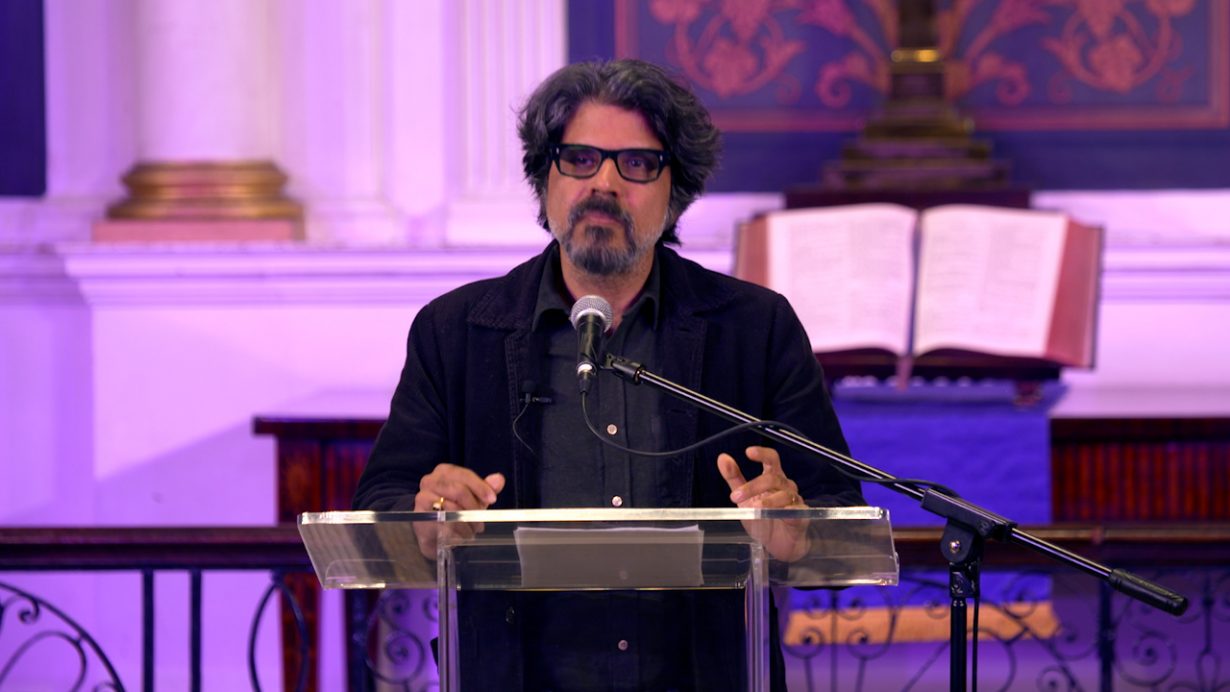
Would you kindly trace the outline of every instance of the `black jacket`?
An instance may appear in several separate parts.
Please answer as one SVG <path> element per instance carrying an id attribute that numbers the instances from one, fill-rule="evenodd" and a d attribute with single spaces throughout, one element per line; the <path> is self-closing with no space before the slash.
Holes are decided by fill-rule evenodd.
<path id="1" fill-rule="evenodd" d="M 498 278 L 468 284 L 435 299 L 418 313 L 409 332 L 406 363 L 392 401 L 389 419 L 377 439 L 355 497 L 356 509 L 410 510 L 421 478 L 442 461 L 471 467 L 480 477 L 500 471 L 509 482 L 492 509 L 538 507 L 535 459 L 512 435 L 512 420 L 521 409 L 521 382 L 536 379 L 541 347 L 530 332 L 540 280 L 552 248 Z M 848 450 L 806 334 L 784 296 L 704 268 L 661 245 L 655 251 L 661 274 L 661 314 L 654 372 L 753 415 L 790 424 L 814 441 L 846 454 Z M 718 452 L 729 451 L 739 460 L 745 447 L 766 442 L 749 433 L 728 438 L 663 463 L 680 464 L 680 476 L 691 481 L 672 491 L 669 506 L 730 507 L 729 488 L 715 466 Z M 804 499 L 813 506 L 864 505 L 858 484 L 842 477 L 825 462 L 780 447 L 784 472 L 796 482 Z M 681 447 L 728 427 L 729 423 L 673 399 L 663 403 L 668 449 Z M 518 656 L 511 652 L 486 650 L 481 636 L 472 643 L 485 666 L 509 665 L 514 679 Z M 478 633 L 493 627 L 517 627 L 510 610 L 491 603 L 497 622 L 480 618 L 469 625 Z M 741 649 L 731 650 L 719 642 L 697 641 L 695 649 L 728 660 L 742 660 Z M 535 408 L 531 407 L 517 425 L 525 439 L 537 439 Z M 700 637 L 722 630 L 699 622 L 693 631 Z M 748 462 L 743 470 L 748 479 L 759 473 L 758 465 Z M 780 657 L 775 657 L 775 678 L 781 681 Z M 717 673 L 717 661 L 700 667 Z M 707 608 L 692 617 L 707 620 Z M 491 632 L 490 641 L 510 641 Z"/>

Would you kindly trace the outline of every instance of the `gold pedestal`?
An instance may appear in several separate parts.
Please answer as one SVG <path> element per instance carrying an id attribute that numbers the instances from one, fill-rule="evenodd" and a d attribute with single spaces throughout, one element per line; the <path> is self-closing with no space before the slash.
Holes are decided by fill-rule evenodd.
<path id="1" fill-rule="evenodd" d="M 283 189 L 288 179 L 271 161 L 244 162 L 140 162 L 122 178 L 130 196 L 108 207 L 105 220 L 95 225 L 94 240 L 303 240 L 303 208 L 300 203 L 285 196 Z"/>
<path id="2" fill-rule="evenodd" d="M 849 192 L 916 193 L 922 191 L 1006 190 L 1010 184 L 1009 163 L 993 158 L 989 141 L 973 138 L 974 122 L 959 112 L 946 91 L 945 58 L 937 41 L 935 0 L 902 0 L 899 5 L 899 45 L 891 53 L 890 89 L 884 107 L 868 120 L 859 138 L 844 145 L 841 159 L 824 165 L 821 183 L 826 190 Z"/>

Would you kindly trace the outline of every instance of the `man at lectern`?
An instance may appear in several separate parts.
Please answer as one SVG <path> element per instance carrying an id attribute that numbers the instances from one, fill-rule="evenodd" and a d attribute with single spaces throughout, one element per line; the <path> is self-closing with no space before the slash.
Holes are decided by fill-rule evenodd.
<path id="1" fill-rule="evenodd" d="M 354 500 L 358 509 L 393 510 L 565 507 L 794 507 L 864 504 L 858 485 L 820 460 L 789 450 L 773 451 L 752 433 L 723 438 L 700 449 L 664 458 L 641 457 L 610 446 L 598 434 L 631 450 L 669 451 L 708 437 L 729 425 L 664 395 L 605 374 L 587 379 L 589 414 L 599 434 L 591 433 L 583 417 L 577 376 L 578 340 L 569 316 L 577 299 L 597 295 L 613 308 L 603 350 L 643 364 L 651 371 L 758 417 L 785 422 L 821 444 L 843 453 L 848 451 L 808 338 L 783 296 L 704 268 L 676 254 L 678 218 L 698 196 L 717 162 L 720 135 L 696 97 L 651 63 L 623 60 L 570 65 L 554 73 L 532 94 L 519 116 L 525 174 L 539 202 L 539 221 L 553 239 L 540 254 L 501 277 L 465 285 L 432 301 L 413 319 L 403 373 Z M 461 662 L 464 689 L 741 689 L 744 683 L 742 635 L 721 623 L 742 620 L 742 597 L 728 592 L 609 592 L 561 595 L 488 593 L 464 605 Z M 779 646 L 773 646 L 772 689 L 786 688 Z"/>

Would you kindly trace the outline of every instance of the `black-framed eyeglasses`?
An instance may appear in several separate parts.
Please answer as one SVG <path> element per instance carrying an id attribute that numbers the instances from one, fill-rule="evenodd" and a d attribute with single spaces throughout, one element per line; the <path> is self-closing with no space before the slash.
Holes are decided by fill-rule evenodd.
<path id="1" fill-rule="evenodd" d="M 670 158 L 668 152 L 652 149 L 633 149 L 607 150 L 592 146 L 569 144 L 551 146 L 550 155 L 561 175 L 582 179 L 593 177 L 608 158 L 614 160 L 619 174 L 625 180 L 638 183 L 650 183 L 658 179 Z"/>

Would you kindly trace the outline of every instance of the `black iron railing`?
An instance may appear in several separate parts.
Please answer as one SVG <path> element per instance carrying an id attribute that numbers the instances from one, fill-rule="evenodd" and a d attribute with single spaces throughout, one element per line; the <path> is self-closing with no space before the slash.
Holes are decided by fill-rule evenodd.
<path id="1" fill-rule="evenodd" d="M 1057 571 L 1028 553 L 999 545 L 988 546 L 979 629 L 979 688 L 986 690 L 1090 690 L 1095 689 L 1230 690 L 1230 524 L 1157 526 L 1058 526 L 1029 529 L 1036 535 L 1103 562 L 1135 570 L 1186 595 L 1193 604 L 1181 619 L 1153 611 L 1106 589 L 1087 576 Z M 270 574 L 269 585 L 255 604 L 247 637 L 249 674 L 253 690 L 261 688 L 255 653 L 261 619 L 279 602 L 296 641 L 283 641 L 285 688 L 315 690 L 316 635 L 299 611 L 298 594 L 286 585 L 288 574 L 310 573 L 310 565 L 294 526 L 248 527 L 26 529 L 0 528 L 0 572 L 47 571 L 129 571 L 142 576 L 142 689 L 153 690 L 155 659 L 154 575 L 179 571 L 189 575 L 191 687 L 201 690 L 201 581 L 212 571 L 254 570 Z M 901 529 L 894 533 L 903 568 L 900 588 L 799 591 L 784 595 L 783 628 L 791 690 L 925 690 L 946 688 L 948 595 L 937 529 Z M 377 600 L 352 592 L 348 684 L 353 689 L 433 689 L 436 682 L 430 642 L 437 616 L 433 592 L 389 591 Z M 64 644 L 79 689 L 126 690 L 105 652 L 72 616 L 36 593 L 0 581 L 0 653 L 0 690 L 24 654 L 51 637 Z"/>
<path id="2" fill-rule="evenodd" d="M 202 690 L 202 586 L 205 572 L 248 570 L 268 573 L 271 581 L 254 609 L 248 636 L 248 667 L 253 689 L 260 689 L 255 652 L 259 624 L 274 595 L 279 595 L 296 623 L 300 641 L 290 644 L 300 652 L 298 674 L 286 684 L 289 689 L 307 689 L 306 653 L 313 644 L 296 599 L 284 584 L 286 574 L 312 571 L 295 526 L 274 527 L 0 528 L 0 572 L 133 572 L 141 574 L 142 690 L 153 690 L 156 660 L 155 613 L 155 575 L 182 572 L 189 578 L 189 678 L 191 690 Z M 127 690 L 107 655 L 75 618 L 39 595 L 0 580 L 0 651 L 8 651 L 7 660 L 0 660 L 0 689 L 6 689 L 7 678 L 39 642 L 52 638 L 68 645 L 65 665 L 75 667 L 77 682 L 69 689 L 100 690 Z M 57 667 L 57 680 L 63 679 L 63 668 Z"/>

